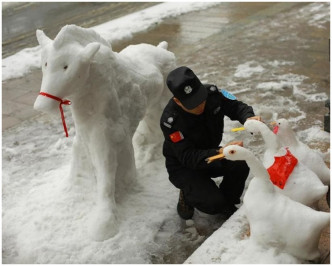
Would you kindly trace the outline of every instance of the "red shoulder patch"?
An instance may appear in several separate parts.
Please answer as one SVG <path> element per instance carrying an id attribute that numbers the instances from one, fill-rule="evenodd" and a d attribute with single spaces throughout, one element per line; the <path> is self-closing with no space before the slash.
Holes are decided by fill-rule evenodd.
<path id="1" fill-rule="evenodd" d="M 184 139 L 184 138 L 183 134 L 179 131 L 177 131 L 169 135 L 170 138 L 173 143 L 176 143 Z"/>

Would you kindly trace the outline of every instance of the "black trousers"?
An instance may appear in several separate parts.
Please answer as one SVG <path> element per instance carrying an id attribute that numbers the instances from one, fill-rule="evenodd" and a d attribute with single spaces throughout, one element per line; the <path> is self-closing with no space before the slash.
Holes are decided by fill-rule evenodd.
<path id="1" fill-rule="evenodd" d="M 245 161 L 230 161 L 225 159 L 220 161 L 211 168 L 202 170 L 195 170 L 183 168 L 170 174 L 169 179 L 175 186 L 183 191 L 185 200 L 187 204 L 198 209 L 199 210 L 209 214 L 215 214 L 220 213 L 228 207 L 240 203 L 240 198 L 243 192 L 246 180 L 249 173 L 249 169 Z M 216 184 L 211 178 L 219 177 L 223 175 L 223 180 L 219 187 Z"/>

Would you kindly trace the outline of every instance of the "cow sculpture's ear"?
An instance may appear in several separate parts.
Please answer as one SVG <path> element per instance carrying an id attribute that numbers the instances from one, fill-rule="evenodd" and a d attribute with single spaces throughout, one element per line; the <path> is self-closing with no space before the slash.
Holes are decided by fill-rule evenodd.
<path id="1" fill-rule="evenodd" d="M 81 53 L 81 57 L 83 61 L 88 62 L 90 62 L 95 55 L 98 51 L 100 48 L 100 44 L 95 42 L 96 43 L 91 43 L 86 46 Z"/>
<path id="2" fill-rule="evenodd" d="M 38 42 L 41 46 L 45 46 L 47 44 L 52 41 L 49 37 L 48 38 L 42 30 L 37 30 L 36 33 L 37 38 Z"/>

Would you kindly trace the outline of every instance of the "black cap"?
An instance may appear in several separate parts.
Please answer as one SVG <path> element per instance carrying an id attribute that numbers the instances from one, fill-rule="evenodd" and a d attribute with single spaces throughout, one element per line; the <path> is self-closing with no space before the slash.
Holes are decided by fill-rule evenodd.
<path id="1" fill-rule="evenodd" d="M 183 66 L 178 68 L 177 68 L 172 71 L 168 74 L 167 81 L 167 85 L 170 90 L 173 94 L 182 104 L 185 108 L 189 109 L 193 109 L 202 103 L 207 97 L 207 91 L 204 86 L 197 77 L 192 70 L 187 67 Z"/>

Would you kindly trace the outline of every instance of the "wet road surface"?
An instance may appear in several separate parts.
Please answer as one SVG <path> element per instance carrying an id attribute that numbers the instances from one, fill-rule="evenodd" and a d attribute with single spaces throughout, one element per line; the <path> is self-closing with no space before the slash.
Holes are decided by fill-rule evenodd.
<path id="1" fill-rule="evenodd" d="M 26 47 L 33 47 L 38 45 L 35 34 L 36 29 L 44 30 L 47 35 L 53 39 L 61 28 L 68 24 L 75 24 L 84 27 L 91 27 L 123 16 L 157 4 L 152 2 L 148 3 L 140 2 L 133 3 L 127 2 L 110 2 L 106 3 L 98 2 L 50 2 L 46 3 L 40 2 L 28 2 L 24 3 L 18 3 L 9 5 L 3 4 L 2 19 L 2 56 L 6 57 L 15 53 Z"/>

